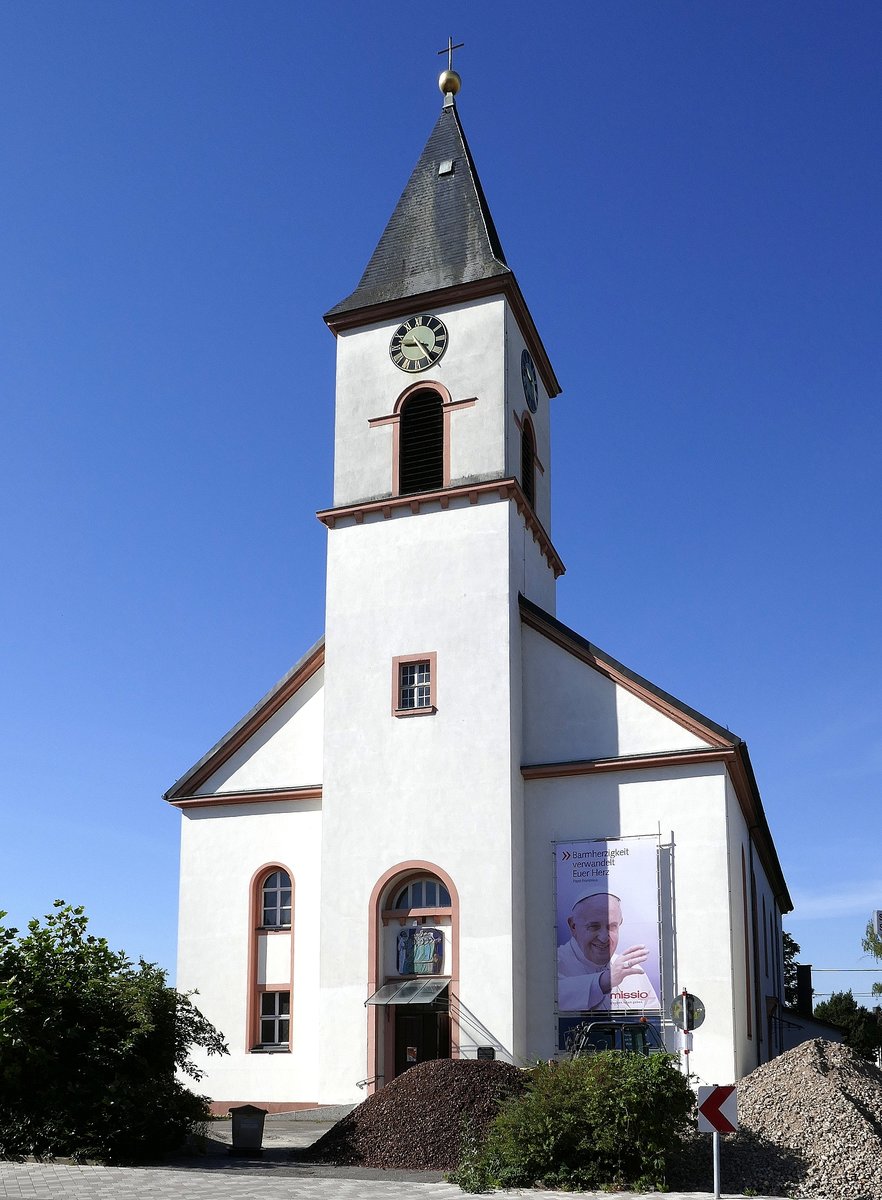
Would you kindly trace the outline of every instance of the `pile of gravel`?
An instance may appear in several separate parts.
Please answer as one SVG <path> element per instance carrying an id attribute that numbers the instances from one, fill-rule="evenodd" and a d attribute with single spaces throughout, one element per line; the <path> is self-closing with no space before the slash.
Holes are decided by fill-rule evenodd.
<path id="1" fill-rule="evenodd" d="M 502 1101 L 523 1092 L 527 1082 L 523 1071 L 501 1061 L 440 1059 L 413 1066 L 358 1106 L 298 1157 L 311 1161 L 377 1168 L 446 1171 L 457 1167 L 464 1132 L 480 1138 Z"/>
<path id="2" fill-rule="evenodd" d="M 739 1134 L 723 1137 L 721 1148 L 721 1190 L 742 1192 L 752 1189 L 760 1194 L 845 1200 L 882 1200 L 882 1072 L 848 1047 L 818 1039 L 804 1043 L 755 1070 L 738 1083 Z M 668 1182 L 685 1190 L 711 1187 L 711 1134 L 695 1135 Z"/>
<path id="3" fill-rule="evenodd" d="M 882 1072 L 849 1048 L 819 1039 L 803 1044 L 760 1067 L 738 1083 L 739 1134 L 723 1137 L 721 1152 L 722 1190 L 729 1192 L 840 1200 L 882 1200 Z M 360 1105 L 299 1156 L 310 1161 L 376 1168 L 448 1171 L 458 1166 L 464 1133 L 480 1139 L 503 1099 L 522 1094 L 530 1077 L 518 1069 L 502 1062 L 443 1059 L 414 1066 Z M 709 1191 L 712 1182 L 711 1135 L 693 1134 L 669 1173 L 668 1186 L 683 1191 Z"/>

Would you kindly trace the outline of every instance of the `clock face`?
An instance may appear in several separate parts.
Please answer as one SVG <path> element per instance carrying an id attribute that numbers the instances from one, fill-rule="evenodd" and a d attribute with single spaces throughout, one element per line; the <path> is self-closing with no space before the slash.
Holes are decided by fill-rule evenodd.
<path id="1" fill-rule="evenodd" d="M 447 329 L 441 320 L 432 315 L 422 315 L 409 318 L 397 328 L 391 339 L 389 350 L 393 363 L 401 370 L 411 373 L 423 371 L 438 361 L 446 349 L 448 338 Z"/>
<path id="2" fill-rule="evenodd" d="M 522 350 L 521 362 L 522 380 L 526 401 L 531 412 L 536 413 L 538 404 L 538 385 L 536 368 L 528 349 Z"/>

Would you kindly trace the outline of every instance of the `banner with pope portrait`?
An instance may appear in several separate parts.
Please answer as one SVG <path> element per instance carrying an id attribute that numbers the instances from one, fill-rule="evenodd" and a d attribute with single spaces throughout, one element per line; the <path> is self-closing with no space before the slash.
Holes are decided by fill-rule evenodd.
<path id="1" fill-rule="evenodd" d="M 557 1004 L 560 1013 L 607 1013 L 658 1014 L 661 1008 L 659 895 L 658 888 L 658 838 L 648 836 L 555 843 L 555 866 L 557 953 Z"/>

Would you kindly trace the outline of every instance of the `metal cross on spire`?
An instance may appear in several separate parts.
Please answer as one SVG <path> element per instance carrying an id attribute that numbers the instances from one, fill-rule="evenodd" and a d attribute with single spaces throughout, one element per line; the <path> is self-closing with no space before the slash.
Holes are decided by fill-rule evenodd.
<path id="1" fill-rule="evenodd" d="M 448 70 L 453 71 L 453 51 L 463 47 L 465 43 L 461 43 L 454 45 L 451 37 L 449 37 L 447 47 L 437 52 L 439 55 L 447 53 L 448 57 Z"/>
<path id="2" fill-rule="evenodd" d="M 446 53 L 448 57 L 448 68 L 441 73 L 439 80 L 439 87 L 445 98 L 444 103 L 445 108 L 454 107 L 455 103 L 454 97 L 461 87 L 461 79 L 459 75 L 453 68 L 453 51 L 462 47 L 465 43 L 454 44 L 451 36 L 449 37 L 446 49 L 438 51 L 439 55 Z"/>

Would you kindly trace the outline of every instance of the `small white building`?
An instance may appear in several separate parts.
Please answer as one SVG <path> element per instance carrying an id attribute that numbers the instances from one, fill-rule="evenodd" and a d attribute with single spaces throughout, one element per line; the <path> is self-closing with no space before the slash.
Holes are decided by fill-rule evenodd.
<path id="1" fill-rule="evenodd" d="M 336 421 L 333 505 L 317 514 L 328 530 L 326 634 L 242 720 L 170 789 L 165 798 L 182 811 L 178 987 L 199 990 L 198 1004 L 229 1041 L 230 1057 L 205 1060 L 205 1082 L 217 1109 L 249 1101 L 276 1111 L 302 1104 L 353 1102 L 426 1057 L 493 1055 L 519 1064 L 552 1057 L 579 1020 L 645 1018 L 673 1050 L 678 1042 L 668 1008 L 685 985 L 704 1002 L 707 1018 L 695 1037 L 692 1067 L 705 1081 L 731 1082 L 781 1050 L 776 1014 L 782 1001 L 781 917 L 791 906 L 744 742 L 661 690 L 555 619 L 555 590 L 564 565 L 551 537 L 550 406 L 559 384 L 494 227 L 450 90 L 439 118 L 356 290 L 324 318 L 337 340 Z"/>

